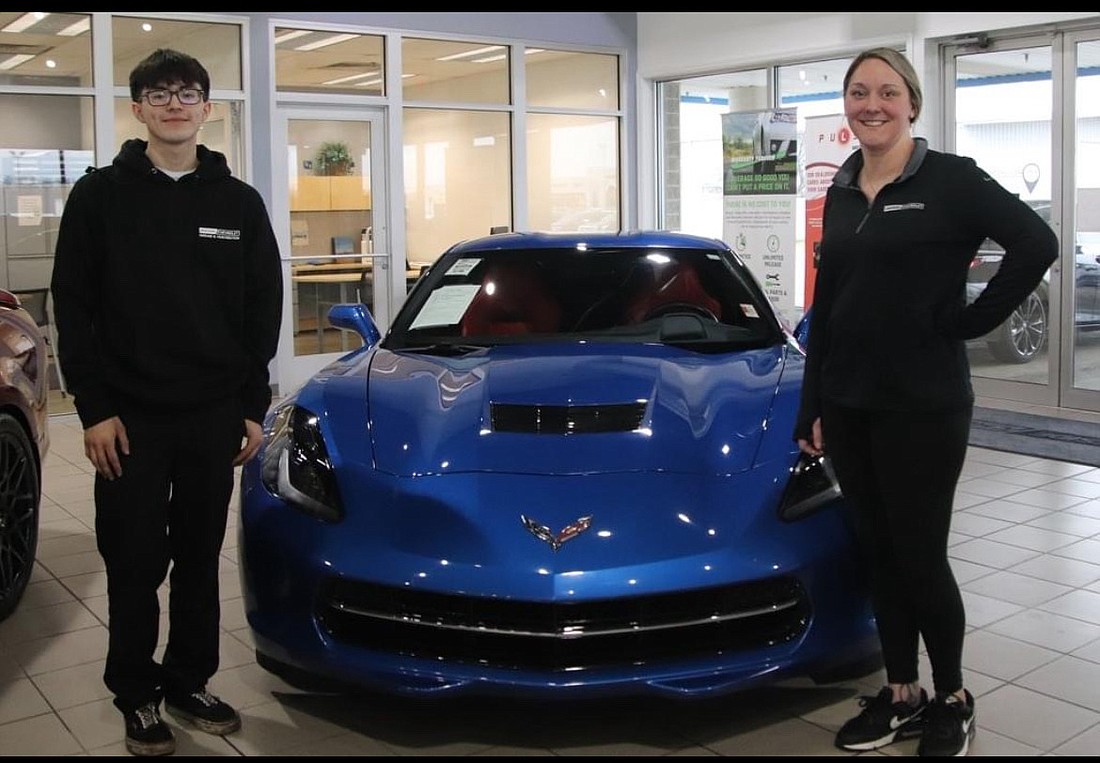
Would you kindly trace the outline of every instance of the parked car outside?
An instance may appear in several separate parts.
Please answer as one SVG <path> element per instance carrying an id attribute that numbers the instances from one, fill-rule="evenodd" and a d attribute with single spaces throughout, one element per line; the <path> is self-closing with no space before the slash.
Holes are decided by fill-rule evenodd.
<path id="1" fill-rule="evenodd" d="M 259 664 L 301 688 L 370 688 L 417 697 L 474 693 L 547 698 L 652 694 L 694 699 L 800 676 L 826 682 L 866 675 L 883 664 L 848 511 L 827 462 L 801 455 L 791 437 L 804 369 L 804 323 L 789 334 L 746 265 L 722 241 L 674 233 L 615 234 L 503 233 L 452 246 L 419 280 L 383 338 L 363 304 L 336 305 L 328 315 L 335 326 L 360 333 L 364 345 L 324 368 L 268 415 L 262 451 L 242 470 L 238 545 L 245 606 Z"/>
<path id="2" fill-rule="evenodd" d="M 619 230 L 617 209 L 591 207 L 566 214 L 555 220 L 551 226 L 551 232 L 610 232 Z"/>
<path id="3" fill-rule="evenodd" d="M 45 337 L 30 315 L 11 292 L 0 289 L 0 620 L 6 619 L 20 603 L 33 571 L 37 547 L 41 489 L 41 466 L 50 446 L 47 421 L 48 375 L 48 354 Z"/>
<path id="4" fill-rule="evenodd" d="M 1045 278 L 1003 323 L 983 338 L 992 356 L 1001 363 L 1024 364 L 1034 359 L 1047 344 L 1049 335 L 1049 281 Z M 1081 243 L 1075 245 L 1074 266 L 1074 295 L 1073 306 L 1076 330 L 1081 331 L 1094 331 L 1100 328 L 1100 251 L 1087 251 Z M 988 238 L 982 245 L 972 262 L 967 282 L 967 302 L 972 302 L 981 293 L 1000 266 L 1004 253 L 1003 248 Z M 1032 202 L 1033 208 L 1050 224 L 1050 201 Z"/>

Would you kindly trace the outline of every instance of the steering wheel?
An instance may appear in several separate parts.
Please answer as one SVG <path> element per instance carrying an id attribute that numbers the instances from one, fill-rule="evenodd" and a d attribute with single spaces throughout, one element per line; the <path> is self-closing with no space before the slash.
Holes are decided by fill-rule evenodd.
<path id="1" fill-rule="evenodd" d="M 715 322 L 719 322 L 717 316 L 707 308 L 694 303 L 680 302 L 671 302 L 659 305 L 649 311 L 643 316 L 642 322 L 676 313 L 685 313 L 698 316 Z"/>

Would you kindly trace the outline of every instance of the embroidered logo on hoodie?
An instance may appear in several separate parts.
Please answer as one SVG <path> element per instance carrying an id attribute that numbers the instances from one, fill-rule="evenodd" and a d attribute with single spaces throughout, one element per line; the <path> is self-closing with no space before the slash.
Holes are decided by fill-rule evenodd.
<path id="1" fill-rule="evenodd" d="M 238 229 L 226 229 L 210 227 L 202 227 L 200 226 L 198 230 L 200 238 L 216 239 L 221 240 L 239 240 L 242 232 Z"/>

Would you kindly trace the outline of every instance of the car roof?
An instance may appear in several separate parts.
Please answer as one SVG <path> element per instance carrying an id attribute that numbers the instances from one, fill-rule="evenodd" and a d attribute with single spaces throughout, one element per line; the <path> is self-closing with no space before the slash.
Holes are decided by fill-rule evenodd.
<path id="1" fill-rule="evenodd" d="M 582 243 L 593 249 L 614 248 L 682 248 L 729 249 L 728 245 L 717 239 L 670 231 L 622 231 L 618 232 L 521 232 L 499 233 L 460 242 L 449 249 L 448 253 L 460 254 L 477 251 L 496 250 L 504 251 L 513 250 L 572 248 Z"/>

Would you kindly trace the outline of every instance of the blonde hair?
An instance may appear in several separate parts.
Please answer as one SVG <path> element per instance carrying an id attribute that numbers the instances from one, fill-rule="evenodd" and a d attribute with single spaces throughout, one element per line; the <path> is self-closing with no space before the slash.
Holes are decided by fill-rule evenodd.
<path id="1" fill-rule="evenodd" d="M 918 76 L 913 66 L 903 53 L 895 49 L 887 47 L 877 47 L 860 52 L 849 66 L 843 81 L 843 90 L 846 94 L 853 73 L 860 64 L 868 59 L 877 59 L 883 61 L 901 76 L 907 88 L 913 109 L 913 113 L 910 119 L 911 124 L 916 121 L 921 112 L 923 101 L 922 90 Z"/>

